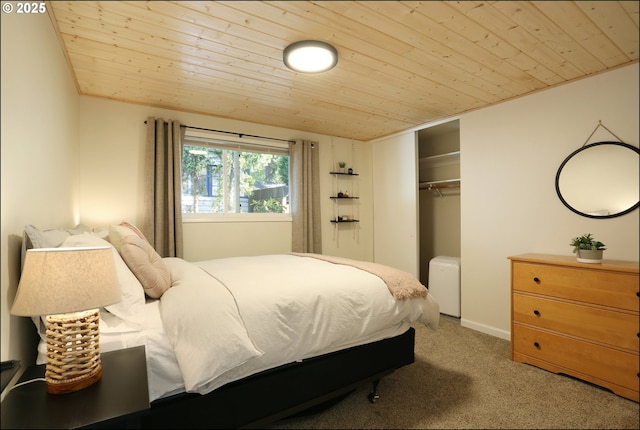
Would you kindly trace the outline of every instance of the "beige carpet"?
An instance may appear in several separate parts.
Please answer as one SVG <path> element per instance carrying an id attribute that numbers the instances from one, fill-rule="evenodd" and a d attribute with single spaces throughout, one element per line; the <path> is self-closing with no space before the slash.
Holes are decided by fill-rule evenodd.
<path id="1" fill-rule="evenodd" d="M 366 395 L 372 390 L 369 385 L 360 388 L 336 405 L 318 414 L 284 420 L 269 427 L 275 429 L 336 428 L 473 428 L 488 429 L 492 428 L 587 429 L 636 429 L 640 428 L 639 407 L 637 403 L 590 384 L 510 360 L 510 345 L 508 341 L 462 327 L 457 319 L 442 316 L 439 330 L 435 332 L 421 326 L 416 326 L 416 361 L 384 378 L 379 385 L 380 400 L 375 405 L 369 402 Z"/>

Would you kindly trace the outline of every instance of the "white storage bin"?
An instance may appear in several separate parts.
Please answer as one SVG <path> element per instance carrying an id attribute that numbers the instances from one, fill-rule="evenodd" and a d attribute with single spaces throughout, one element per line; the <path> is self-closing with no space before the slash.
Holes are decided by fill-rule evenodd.
<path id="1" fill-rule="evenodd" d="M 440 313 L 456 317 L 461 317 L 460 292 L 460 257 L 438 256 L 429 261 L 429 275 L 428 286 L 429 292 L 440 305 Z"/>

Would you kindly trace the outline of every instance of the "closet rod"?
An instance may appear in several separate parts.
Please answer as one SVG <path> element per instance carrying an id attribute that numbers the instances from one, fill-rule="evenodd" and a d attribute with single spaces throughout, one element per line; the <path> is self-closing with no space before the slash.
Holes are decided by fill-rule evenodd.
<path id="1" fill-rule="evenodd" d="M 460 179 L 452 179 L 448 180 L 435 181 L 423 182 L 419 182 L 419 189 L 427 189 L 429 190 L 441 188 L 460 188 Z"/>
<path id="2" fill-rule="evenodd" d="M 240 138 L 245 137 L 249 137 L 270 140 L 291 143 L 295 144 L 297 142 L 294 140 L 290 140 L 270 137 L 234 132 L 205 128 L 191 126 L 185 125 L 180 125 L 180 127 L 193 129 L 198 130 L 214 132 L 235 135 Z M 144 123 L 147 124 L 147 122 L 145 119 Z"/>
<path id="3" fill-rule="evenodd" d="M 426 189 L 431 190 L 436 189 L 455 188 L 460 188 L 460 185 L 445 185 L 429 184 L 431 185 L 420 186 L 420 189 Z"/>

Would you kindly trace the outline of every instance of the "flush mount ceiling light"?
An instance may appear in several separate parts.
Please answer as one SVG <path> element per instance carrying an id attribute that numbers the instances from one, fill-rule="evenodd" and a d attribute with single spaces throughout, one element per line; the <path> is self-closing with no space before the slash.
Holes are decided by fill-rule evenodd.
<path id="1" fill-rule="evenodd" d="M 290 45 L 283 51 L 283 60 L 286 66 L 295 71 L 305 73 L 317 73 L 329 70 L 337 64 L 338 55 L 336 49 L 329 44 L 321 41 L 309 40 L 303 40 Z"/>

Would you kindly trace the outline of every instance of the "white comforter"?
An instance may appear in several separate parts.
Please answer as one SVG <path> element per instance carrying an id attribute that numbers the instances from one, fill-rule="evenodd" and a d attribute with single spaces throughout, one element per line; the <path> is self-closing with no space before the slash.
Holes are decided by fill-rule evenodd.
<path id="1" fill-rule="evenodd" d="M 382 279 L 375 275 L 350 266 L 336 264 L 312 258 L 283 254 L 254 257 L 237 257 L 191 263 L 175 258 L 163 259 L 171 270 L 172 286 L 160 299 L 160 309 L 166 333 L 174 349 L 186 391 L 205 394 L 227 383 L 276 366 L 401 334 L 414 322 L 419 321 L 434 329 L 438 326 L 439 306 L 431 297 L 395 301 Z"/>

